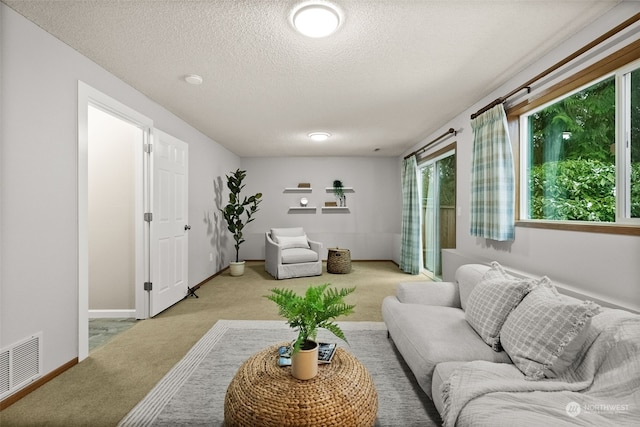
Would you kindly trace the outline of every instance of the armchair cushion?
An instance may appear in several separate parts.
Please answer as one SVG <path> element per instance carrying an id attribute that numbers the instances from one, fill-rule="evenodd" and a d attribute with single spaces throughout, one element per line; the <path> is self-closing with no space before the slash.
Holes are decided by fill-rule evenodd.
<path id="1" fill-rule="evenodd" d="M 308 241 L 307 236 L 303 234 L 304 235 L 298 236 L 275 236 L 274 240 L 283 250 L 287 249 L 296 248 L 302 248 L 309 249 L 309 245 Z"/>
<path id="2" fill-rule="evenodd" d="M 303 227 L 294 227 L 292 228 L 271 228 L 270 233 L 272 238 L 275 242 L 275 239 L 282 236 L 287 237 L 304 236 L 305 234 Z"/>
<path id="3" fill-rule="evenodd" d="M 314 262 L 318 261 L 318 254 L 310 249 L 298 248 L 291 248 L 289 249 L 282 250 L 282 264 L 292 264 Z"/>

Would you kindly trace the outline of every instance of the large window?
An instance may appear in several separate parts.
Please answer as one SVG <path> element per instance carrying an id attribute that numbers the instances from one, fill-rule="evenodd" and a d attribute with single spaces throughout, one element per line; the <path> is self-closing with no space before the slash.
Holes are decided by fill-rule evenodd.
<path id="1" fill-rule="evenodd" d="M 553 221 L 580 221 L 598 223 L 640 223 L 640 61 L 631 64 L 521 116 L 521 199 L 520 215 L 521 219 Z"/>

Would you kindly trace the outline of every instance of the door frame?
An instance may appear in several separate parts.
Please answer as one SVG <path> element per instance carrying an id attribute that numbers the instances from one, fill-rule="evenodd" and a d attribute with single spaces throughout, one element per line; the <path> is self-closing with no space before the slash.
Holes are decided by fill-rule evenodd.
<path id="1" fill-rule="evenodd" d="M 88 334 L 89 310 L 89 264 L 88 249 L 89 245 L 88 208 L 88 109 L 90 105 L 135 125 L 143 130 L 143 144 L 148 143 L 153 125 L 152 120 L 81 81 L 78 81 L 78 150 L 77 154 L 78 188 L 78 295 L 78 361 L 84 360 L 89 354 Z M 149 302 L 149 296 L 139 284 L 144 282 L 145 267 L 149 262 L 146 250 L 144 224 L 143 220 L 145 195 L 144 190 L 146 172 L 143 162 L 143 147 L 136 151 L 136 192 L 135 215 L 141 220 L 135 222 L 135 251 L 136 255 L 135 294 L 136 318 L 142 319 L 148 318 Z"/>

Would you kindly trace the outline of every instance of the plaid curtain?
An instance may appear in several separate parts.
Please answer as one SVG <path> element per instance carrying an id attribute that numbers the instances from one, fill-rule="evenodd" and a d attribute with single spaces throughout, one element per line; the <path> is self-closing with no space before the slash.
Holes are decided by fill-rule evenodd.
<path id="1" fill-rule="evenodd" d="M 506 117 L 503 105 L 499 104 L 471 121 L 474 137 L 471 180 L 471 210 L 470 231 L 471 235 L 499 241 L 514 240 L 515 230 L 515 219 L 514 192 L 515 186 L 513 158 Z"/>
<path id="2" fill-rule="evenodd" d="M 420 203 L 418 187 L 417 170 L 417 163 L 415 155 L 403 161 L 402 189 L 402 217 L 401 246 L 400 267 L 404 272 L 412 274 L 419 274 L 420 270 Z"/>

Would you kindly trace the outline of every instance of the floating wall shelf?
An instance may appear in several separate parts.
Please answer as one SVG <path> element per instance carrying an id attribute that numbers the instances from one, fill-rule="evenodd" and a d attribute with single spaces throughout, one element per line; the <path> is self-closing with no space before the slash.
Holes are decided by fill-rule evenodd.
<path id="1" fill-rule="evenodd" d="M 348 207 L 347 207 L 328 206 L 322 207 L 322 212 L 325 213 L 349 213 L 350 211 Z"/>
<path id="2" fill-rule="evenodd" d="M 317 208 L 315 207 L 289 207 L 289 213 L 315 213 Z"/>
<path id="3" fill-rule="evenodd" d="M 355 192 L 353 188 L 354 187 L 343 187 L 343 192 L 346 193 L 353 193 Z M 326 187 L 325 190 L 328 193 L 334 193 L 334 187 Z"/>
<path id="4" fill-rule="evenodd" d="M 312 192 L 312 188 L 306 188 L 290 187 L 286 187 L 283 192 L 286 193 L 310 193 Z"/>

